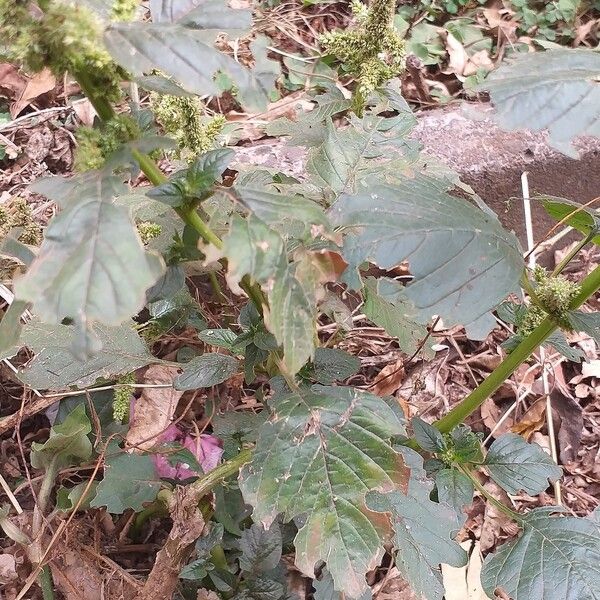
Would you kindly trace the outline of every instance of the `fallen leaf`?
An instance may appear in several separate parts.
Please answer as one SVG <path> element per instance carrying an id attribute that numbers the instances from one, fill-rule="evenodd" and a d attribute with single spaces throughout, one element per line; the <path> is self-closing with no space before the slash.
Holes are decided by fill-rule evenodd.
<path id="1" fill-rule="evenodd" d="M 511 431 L 521 435 L 528 441 L 529 441 L 534 432 L 538 431 L 545 425 L 546 401 L 543 397 L 534 403 L 516 423 L 512 426 Z"/>
<path id="2" fill-rule="evenodd" d="M 86 98 L 76 101 L 72 103 L 72 107 L 75 113 L 83 125 L 92 126 L 95 118 L 97 114 L 93 106 L 90 101 Z"/>
<path id="3" fill-rule="evenodd" d="M 0 66 L 0 95 L 7 97 L 10 100 L 14 100 L 21 95 L 27 84 L 27 78 L 19 72 L 19 71 L 13 64 L 3 63 Z"/>
<path id="4" fill-rule="evenodd" d="M 445 591 L 444 600 L 490 600 L 481 586 L 480 577 L 483 561 L 479 542 L 473 542 L 469 540 L 460 544 L 462 548 L 469 553 L 469 563 L 463 567 L 454 567 L 444 564 L 441 565 L 442 575 Z"/>
<path id="5" fill-rule="evenodd" d="M 560 462 L 564 464 L 576 460 L 580 446 L 583 429 L 584 425 L 583 410 L 576 400 L 562 394 L 554 389 L 551 395 L 553 409 L 556 415 L 558 415 L 560 422 L 558 433 L 558 441 Z"/>
<path id="6" fill-rule="evenodd" d="M 600 378 L 600 359 L 596 359 L 582 363 L 582 375 L 584 378 L 591 377 Z"/>
<path id="7" fill-rule="evenodd" d="M 460 76 L 464 75 L 465 68 L 470 59 L 464 47 L 458 39 L 450 32 L 446 32 L 445 37 L 445 43 L 449 58 L 449 67 L 452 72 Z"/>
<path id="8" fill-rule="evenodd" d="M 54 143 L 54 136 L 51 130 L 47 127 L 41 127 L 43 128 L 36 129 L 30 136 L 25 147 L 25 152 L 31 161 L 41 164 L 48 155 Z"/>
<path id="9" fill-rule="evenodd" d="M 28 80 L 17 101 L 11 105 L 10 110 L 12 118 L 16 117 L 34 100 L 53 89 L 56 84 L 56 79 L 49 69 L 45 68 L 43 70 L 35 74 L 32 78 Z"/>
<path id="10" fill-rule="evenodd" d="M 503 411 L 497 405 L 492 397 L 488 397 L 482 405 L 480 410 L 482 419 L 485 425 L 490 431 L 494 430 L 494 437 L 496 438 L 506 433 L 510 432 L 514 422 L 514 412 L 505 419 L 502 422 L 498 427 L 497 425 L 502 417 Z"/>
<path id="11" fill-rule="evenodd" d="M 396 362 L 389 364 L 382 369 L 374 379 L 371 387 L 371 391 L 378 396 L 387 396 L 392 394 L 399 389 L 405 377 L 405 371 L 403 366 L 404 362 L 402 359 L 398 359 Z"/>
<path id="12" fill-rule="evenodd" d="M 16 569 L 16 563 L 15 559 L 13 555 L 9 553 L 5 553 L 0 555 L 0 584 L 6 584 L 17 579 L 18 575 Z"/>
<path id="13" fill-rule="evenodd" d="M 138 450 L 148 450 L 157 444 L 161 435 L 167 431 L 173 420 L 173 416 L 183 392 L 168 386 L 168 388 L 144 388 L 140 397 L 132 403 L 132 411 L 130 424 L 126 439 L 127 445 Z M 178 374 L 177 368 L 160 365 L 152 365 L 145 373 L 144 384 L 167 384 L 171 385 Z"/>
<path id="14" fill-rule="evenodd" d="M 517 525 L 503 512 L 490 502 L 486 502 L 483 523 L 480 538 L 480 546 L 482 552 L 487 552 L 509 537 L 517 534 L 519 529 Z M 483 486 L 491 495 L 505 505 L 510 506 L 510 499 L 504 490 L 494 482 L 490 480 Z"/>

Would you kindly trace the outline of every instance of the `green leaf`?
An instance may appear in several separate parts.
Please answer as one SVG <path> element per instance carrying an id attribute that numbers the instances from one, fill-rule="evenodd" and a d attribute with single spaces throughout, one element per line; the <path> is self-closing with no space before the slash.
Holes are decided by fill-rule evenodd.
<path id="1" fill-rule="evenodd" d="M 91 500 L 96 494 L 98 482 L 93 481 L 90 485 L 88 481 L 84 481 L 71 488 L 67 488 L 63 487 L 59 488 L 56 494 L 56 509 L 63 512 L 71 512 L 79 503 L 78 511 L 83 511 L 89 509 Z"/>
<path id="2" fill-rule="evenodd" d="M 545 343 L 564 356 L 569 360 L 578 363 L 586 359 L 586 355 L 584 351 L 579 348 L 570 345 L 566 337 L 562 331 L 556 330 L 547 338 Z"/>
<path id="3" fill-rule="evenodd" d="M 223 31 L 240 29 L 245 30 L 251 27 L 251 11 L 245 10 L 232 10 L 224 0 L 150 0 L 150 9 L 153 22 L 158 23 L 169 23 L 178 22 L 199 29 L 215 29 Z"/>
<path id="4" fill-rule="evenodd" d="M 246 572 L 255 574 L 262 573 L 275 569 L 281 560 L 282 550 L 282 539 L 279 525 L 275 522 L 267 529 L 260 524 L 252 524 L 250 528 L 243 530 L 241 538 L 239 542 L 242 553 L 239 559 L 240 569 Z"/>
<path id="5" fill-rule="evenodd" d="M 64 422 L 51 428 L 49 438 L 44 444 L 32 442 L 30 460 L 33 467 L 37 469 L 46 469 L 52 464 L 58 469 L 88 460 L 92 454 L 92 446 L 88 436 L 91 431 L 91 424 L 86 414 L 84 406 L 79 406 L 72 411 Z"/>
<path id="6" fill-rule="evenodd" d="M 72 319 L 90 338 L 89 329 L 94 322 L 109 325 L 118 325 L 139 311 L 145 303 L 145 293 L 161 275 L 165 267 L 161 258 L 145 251 L 126 208 L 113 204 L 113 196 L 123 188 L 116 178 L 96 175 L 75 178 L 66 197 L 61 199 L 62 210 L 49 224 L 37 257 L 26 274 L 15 283 L 16 295 L 20 300 L 32 302 L 35 313 L 46 323 L 61 323 L 65 318 Z M 82 349 L 80 344 L 76 347 L 85 358 L 91 350 Z"/>
<path id="7" fill-rule="evenodd" d="M 416 596 L 433 600 L 442 600 L 444 593 L 439 567 L 441 563 L 457 567 L 465 566 L 467 559 L 466 553 L 453 539 L 460 527 L 457 515 L 448 505 L 431 502 L 429 497 L 433 484 L 426 477 L 421 456 L 407 448 L 402 448 L 402 453 L 411 473 L 407 495 L 397 490 L 387 494 L 372 492 L 367 495 L 367 505 L 370 509 L 382 512 L 390 512 L 395 533 L 393 541 L 396 552 L 395 559 L 396 565 L 401 574 L 411 586 Z"/>
<path id="8" fill-rule="evenodd" d="M 511 433 L 500 436 L 492 445 L 486 457 L 484 463 L 492 479 L 510 494 L 515 494 L 520 490 L 524 490 L 531 495 L 537 495 L 546 489 L 549 485 L 548 480 L 556 482 L 562 475 L 562 470 L 539 445 L 526 442 L 521 436 Z"/>
<path id="9" fill-rule="evenodd" d="M 283 240 L 279 234 L 254 215 L 243 218 L 235 213 L 231 218 L 230 231 L 223 240 L 223 253 L 227 257 L 229 274 L 236 283 L 247 273 L 256 281 L 264 284 L 271 280 L 285 254 L 285 248 Z"/>
<path id="10" fill-rule="evenodd" d="M 469 327 L 473 335 L 482 336 L 489 330 L 490 323 L 480 320 L 511 292 L 516 291 L 523 268 L 522 254 L 515 235 L 505 231 L 497 220 L 464 200 L 447 194 L 442 188 L 447 185 L 424 175 L 411 179 L 407 178 L 392 185 L 377 185 L 354 196 L 343 195 L 328 212 L 333 225 L 346 227 L 352 231 L 344 240 L 343 256 L 349 264 L 345 280 L 355 288 L 359 284 L 358 269 L 367 260 L 387 270 L 407 259 L 415 279 L 406 289 L 406 295 L 415 305 L 423 319 L 427 320 L 434 314 L 440 315 L 450 323 L 460 323 Z"/>
<path id="11" fill-rule="evenodd" d="M 178 375 L 174 382 L 175 389 L 180 390 L 185 390 L 209 387 L 220 384 L 228 379 L 237 372 L 239 365 L 238 360 L 231 356 L 223 354 L 212 353 L 210 354 L 204 354 L 193 359 L 185 365 L 182 373 Z"/>
<path id="12" fill-rule="evenodd" d="M 427 334 L 427 328 L 422 324 L 416 322 L 416 309 L 406 297 L 406 288 L 396 281 L 384 278 L 377 280 L 368 277 L 363 288 L 364 297 L 363 312 L 372 322 L 381 327 L 389 334 L 397 338 L 401 350 L 407 354 L 412 354 L 418 347 Z"/>
<path id="13" fill-rule="evenodd" d="M 17 353 L 20 346 L 19 342 L 23 326 L 21 319 L 23 313 L 27 307 L 27 303 L 22 301 L 13 299 L 9 307 L 4 314 L 0 323 L 0 360 L 6 358 L 10 357 Z"/>
<path id="14" fill-rule="evenodd" d="M 13 228 L 0 242 L 0 256 L 2 256 L 15 259 L 27 267 L 31 265 L 37 255 L 36 249 L 21 242 L 17 239 L 23 229 L 19 227 L 20 228 Z"/>
<path id="15" fill-rule="evenodd" d="M 196 559 L 191 562 L 182 569 L 179 575 L 180 579 L 199 581 L 203 579 L 214 567 L 211 558 L 211 552 L 214 547 L 222 541 L 224 531 L 223 526 L 219 523 L 209 522 L 208 532 L 198 539 L 195 545 Z"/>
<path id="16" fill-rule="evenodd" d="M 278 343 L 283 346 L 283 362 L 291 375 L 296 374 L 308 360 L 313 357 L 316 328 L 315 320 L 316 310 L 314 295 L 314 289 L 308 289 L 299 279 L 294 276 L 295 270 L 293 265 L 288 265 L 286 261 L 282 261 L 274 278 L 274 282 L 268 294 L 270 308 L 269 313 L 265 316 L 266 324 L 275 337 Z"/>
<path id="17" fill-rule="evenodd" d="M 236 339 L 238 338 L 238 334 L 229 329 L 206 329 L 197 333 L 199 338 L 199 339 L 209 345 L 226 349 L 232 351 L 234 347 Z"/>
<path id="18" fill-rule="evenodd" d="M 232 600 L 280 600 L 284 594 L 284 587 L 282 583 L 266 577 L 259 577 L 255 579 L 250 579 L 245 582 L 246 588 L 234 596 Z"/>
<path id="19" fill-rule="evenodd" d="M 588 313 L 580 311 L 571 311 L 568 315 L 568 319 L 574 330 L 586 333 L 594 339 L 599 346 L 600 344 L 600 312 Z"/>
<path id="20" fill-rule="evenodd" d="M 461 515 L 463 507 L 471 504 L 473 500 L 474 488 L 470 479 L 465 475 L 456 469 L 442 469 L 436 473 L 435 478 L 438 494 L 439 501 L 452 507 L 458 515 Z"/>
<path id="21" fill-rule="evenodd" d="M 70 386 L 85 387 L 92 385 L 100 378 L 109 379 L 115 376 L 128 373 L 148 364 L 161 361 L 152 356 L 139 336 L 128 323 L 115 327 L 96 325 L 93 330 L 102 343 L 102 350 L 88 361 L 81 361 L 74 357 L 71 350 L 75 331 L 73 327 L 65 325 L 49 325 L 33 321 L 25 325 L 21 342 L 36 353 L 35 357 L 19 375 L 20 380 L 35 389 L 63 389 Z"/>
<path id="22" fill-rule="evenodd" d="M 451 451 L 453 460 L 461 464 L 468 463 L 473 463 L 477 464 L 483 461 L 483 456 L 481 444 L 482 434 L 473 432 L 469 426 L 462 424 L 454 428 L 450 433 L 445 435 L 445 440 Z"/>
<path id="23" fill-rule="evenodd" d="M 136 513 L 143 509 L 145 503 L 152 502 L 155 498 L 161 486 L 161 481 L 156 475 L 154 465 L 150 455 L 141 455 L 132 453 L 120 452 L 105 459 L 104 477 L 98 486 L 96 495 L 91 502 L 92 508 L 106 507 L 110 514 L 121 514 L 128 509 L 133 509 Z"/>
<path id="24" fill-rule="evenodd" d="M 437 453 L 444 452 L 447 448 L 447 446 L 444 438 L 440 431 L 430 424 L 424 421 L 418 417 L 414 417 L 411 421 L 411 423 L 416 441 L 422 449 L 430 452 Z"/>
<path id="25" fill-rule="evenodd" d="M 500 588 L 514 600 L 545 600 L 552 598 L 563 600 L 598 600 L 600 596 L 600 539 L 598 525 L 590 519 L 567 516 L 554 517 L 550 514 L 556 511 L 558 507 L 545 507 L 532 510 L 521 518 L 523 531 L 518 540 L 503 544 L 499 550 L 485 558 L 481 576 L 482 585 L 489 596 L 493 598 L 495 589 Z"/>
<path id="26" fill-rule="evenodd" d="M 569 142 L 579 135 L 600 136 L 600 87 L 597 79 L 600 72 L 600 55 L 595 51 L 576 49 L 562 49 L 550 51 L 520 54 L 517 60 L 502 66 L 488 77 L 479 89 L 488 91 L 496 110 L 493 114 L 496 121 L 505 129 L 548 130 L 550 143 L 556 148 L 571 155 L 575 154 Z"/>
<path id="27" fill-rule="evenodd" d="M 314 589 L 314 600 L 352 600 L 346 595 L 335 590 L 333 579 L 327 570 L 324 568 L 320 580 L 313 580 L 312 584 Z M 372 600 L 372 593 L 369 587 L 366 591 L 354 600 Z"/>
<path id="28" fill-rule="evenodd" d="M 237 85 L 240 100 L 250 110 L 264 110 L 278 70 L 276 62 L 266 59 L 266 42 L 260 38 L 251 45 L 257 63 L 253 70 L 248 69 L 227 55 L 218 51 L 213 45 L 217 31 L 203 31 L 179 24 L 113 23 L 105 32 L 105 44 L 115 61 L 135 76 L 141 76 L 156 69 L 171 77 L 187 91 L 200 95 L 219 95 L 220 91 L 214 80 L 216 73 L 223 72 L 228 74 Z"/>
<path id="29" fill-rule="evenodd" d="M 404 423 L 397 413 L 380 398 L 351 388 L 315 386 L 279 395 L 270 401 L 273 411 L 271 417 L 261 428 L 252 462 L 242 470 L 239 482 L 245 500 L 254 507 L 253 519 L 268 528 L 280 512 L 286 522 L 301 515 L 307 516 L 295 539 L 297 567 L 308 576 L 313 576 L 316 563 L 325 561 L 338 589 L 356 597 L 366 590 L 365 573 L 376 566 L 382 555 L 381 538 L 371 514 L 363 508 L 366 491 L 377 489 L 386 490 L 404 486 L 407 480 L 407 471 L 401 456 L 391 446 L 391 437 L 405 434 Z"/>
<path id="30" fill-rule="evenodd" d="M 565 223 L 587 236 L 591 234 L 600 232 L 600 210 L 590 207 L 585 207 L 578 203 L 569 200 L 550 197 L 542 197 L 541 201 L 547 213 L 557 221 L 562 221 L 566 219 Z M 600 245 L 600 235 L 596 235 L 593 239 L 593 242 Z"/>
<path id="31" fill-rule="evenodd" d="M 326 385 L 330 385 L 336 381 L 342 381 L 357 373 L 361 366 L 360 359 L 342 350 L 333 348 L 316 348 L 313 362 L 315 379 L 320 383 Z"/>

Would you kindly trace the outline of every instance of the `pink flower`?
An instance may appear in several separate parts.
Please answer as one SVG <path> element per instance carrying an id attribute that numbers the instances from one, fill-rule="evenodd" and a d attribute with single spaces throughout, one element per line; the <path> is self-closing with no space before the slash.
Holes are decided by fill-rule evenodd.
<path id="1" fill-rule="evenodd" d="M 223 453 L 222 442 L 219 438 L 208 434 L 201 434 L 198 439 L 186 434 L 176 425 L 172 425 L 160 436 L 160 443 L 165 444 L 175 444 L 180 445 L 189 450 L 196 458 L 204 473 L 211 471 L 218 465 Z M 152 455 L 158 477 L 179 480 L 183 480 L 202 475 L 185 463 L 180 463 L 174 466 L 168 461 L 167 454 L 156 453 Z M 167 449 L 172 452 L 172 448 Z"/>

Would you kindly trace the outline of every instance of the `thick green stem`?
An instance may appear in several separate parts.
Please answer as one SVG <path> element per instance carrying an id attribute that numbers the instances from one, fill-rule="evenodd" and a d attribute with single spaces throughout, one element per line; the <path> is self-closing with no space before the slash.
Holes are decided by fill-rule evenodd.
<path id="1" fill-rule="evenodd" d="M 103 121 L 110 121 L 116 114 L 109 101 L 96 89 L 88 75 L 84 70 L 73 74 L 85 95 L 91 103 L 99 117 Z"/>
<path id="2" fill-rule="evenodd" d="M 483 382 L 446 415 L 434 424 L 437 429 L 445 434 L 461 423 L 470 415 L 508 379 L 519 366 L 528 359 L 531 354 L 557 329 L 558 325 L 548 316 L 534 331 L 525 338 L 521 342 Z M 579 308 L 585 301 L 600 289 L 600 265 L 582 281 L 580 291 L 571 304 L 571 309 Z"/>
<path id="3" fill-rule="evenodd" d="M 250 461 L 252 454 L 251 449 L 244 449 L 238 455 L 214 469 L 190 485 L 190 487 L 198 499 L 198 501 L 224 480 L 229 477 L 235 475 L 244 465 Z"/>
<path id="4" fill-rule="evenodd" d="M 48 566 L 45 566 L 40 572 L 38 576 L 38 582 L 42 591 L 43 596 L 43 600 L 55 600 L 54 585 L 52 577 L 51 572 Z"/>

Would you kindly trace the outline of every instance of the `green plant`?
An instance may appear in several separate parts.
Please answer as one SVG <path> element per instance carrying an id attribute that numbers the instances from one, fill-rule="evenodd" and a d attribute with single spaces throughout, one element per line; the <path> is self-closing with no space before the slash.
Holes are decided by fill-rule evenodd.
<path id="1" fill-rule="evenodd" d="M 33 186 L 60 205 L 37 255 L 25 257 L 26 274 L 15 283 L 16 299 L 0 324 L 0 356 L 26 345 L 37 355 L 20 376 L 24 383 L 39 389 L 88 388 L 101 431 L 95 431 L 104 461 L 104 474 L 89 505 L 116 514 L 137 511 L 136 531 L 153 515 L 169 513 L 174 525 L 138 598 L 171 598 L 179 577 L 232 599 L 289 597 L 279 570 L 281 547 L 277 522 L 293 533 L 297 568 L 311 578 L 320 569 L 317 594 L 328 588 L 358 599 L 368 592 L 365 576 L 389 550 L 403 576 L 421 597 L 437 600 L 444 594 L 438 564 L 464 565 L 468 557 L 454 539 L 475 489 L 522 527 L 523 535 L 487 559 L 482 578 L 489 594 L 502 587 L 517 600 L 542 600 L 553 587 L 557 600 L 592 600 L 598 587 L 598 518 L 556 517 L 557 507 L 522 515 L 491 498 L 474 473 L 483 468 L 504 490 L 538 494 L 560 476 L 560 469 L 538 448 L 513 435 L 499 437 L 486 453 L 479 438 L 463 423 L 559 327 L 588 332 L 598 339 L 598 314 L 578 310 L 600 287 L 600 266 L 575 286 L 567 285 L 559 273 L 532 275 L 525 270 L 519 243 L 491 214 L 455 193 L 456 177 L 430 164 L 407 137 L 415 119 L 391 77 L 399 69 L 401 43 L 391 28 L 392 3 L 377 2 L 350 33 L 331 35 L 326 42 L 358 77 L 354 103 L 332 85 L 314 98 L 315 109 L 297 120 L 272 123 L 294 143 L 310 148 L 304 181 L 258 169 L 239 174 L 231 188 L 222 183 L 222 174 L 234 158 L 232 150 L 199 148 L 191 163 L 168 178 L 148 154 L 170 145 L 132 114 L 138 127 L 110 128 L 128 117 L 118 117 L 111 102 L 119 97 L 116 76 L 171 95 L 217 94 L 216 74 L 232 78 L 239 102 L 251 109 L 265 104 L 277 72 L 262 39 L 253 42 L 254 69 L 247 69 L 206 42 L 217 31 L 247 27 L 249 14 L 225 6 L 209 13 L 184 1 L 151 2 L 152 22 L 105 22 L 82 6 L 56 0 L 39 1 L 35 19 L 22 3 L 3 2 L 1 14 L 16 56 L 33 68 L 69 69 L 99 114 L 99 126 L 89 131 L 98 165 L 69 179 L 55 177 Z M 333 292 L 341 282 L 361 298 L 366 316 L 395 336 L 402 351 L 413 355 L 427 342 L 427 324 L 435 314 L 481 339 L 495 324 L 491 312 L 511 293 L 518 292 L 522 281 L 541 315 L 522 332 L 511 352 L 485 381 L 433 426 L 415 418 L 409 426 L 396 401 L 335 383 L 352 375 L 360 364 L 341 350 L 319 347 L 317 319 L 329 315 L 342 333 L 353 325 L 342 299 Z M 184 443 L 165 447 L 161 442 L 126 453 L 113 438 L 122 431 L 132 379 L 119 379 L 148 364 L 173 364 L 153 356 L 131 320 L 147 308 L 149 328 L 194 327 L 203 342 L 226 351 L 187 356 L 171 388 L 182 391 L 216 386 L 240 371 L 267 407 L 260 416 L 234 413 L 213 419 L 213 431 L 223 442 L 226 462 L 179 485 L 159 476 L 152 454 L 166 454 L 177 465 L 199 463 Z M 217 303 L 226 298 L 213 266 L 226 269 L 227 293 L 246 296 L 249 302 L 220 328 L 208 329 L 198 304 L 185 287 L 184 267 L 203 260 Z M 76 428 L 66 416 L 43 447 L 34 449 L 33 467 L 46 468 L 42 498 L 48 498 L 60 461 L 50 451 L 60 440 L 76 435 L 79 460 L 91 459 L 90 424 Z M 556 200 L 552 208 L 585 234 L 579 248 L 598 239 L 598 215 Z M 130 194 L 129 177 L 140 169 L 152 185 L 144 196 Z M 408 259 L 413 279 L 407 286 L 392 278 L 389 270 Z M 492 84 L 492 99 L 514 84 L 514 78 Z M 19 316 L 28 305 L 36 317 L 22 329 Z M 116 396 L 103 397 L 105 380 L 115 381 Z M 368 47 L 366 33 L 373 24 L 379 45 Z M 581 60 L 597 74 L 597 57 L 591 53 Z M 375 265 L 390 276 L 369 277 L 368 264 Z M 45 570 L 41 584 L 49 598 L 52 584 Z M 54 39 L 56 32 L 72 31 L 73 40 Z M 103 28 L 106 51 L 98 46 L 97 28 Z M 75 404 L 83 424 L 84 394 Z M 546 541 L 562 551 L 548 558 Z M 44 567 L 39 551 L 30 558 L 39 569 Z M 237 539 L 225 549 L 224 529 Z M 89 36 L 92 22 L 93 47 L 76 36 Z M 359 41 L 358 55 L 344 53 Z M 14 246 L 2 246 L 2 253 L 14 255 Z M 2 516 L 5 531 L 12 529 L 7 515 Z M 509 116 L 500 99 L 499 115 Z M 243 507 L 252 506 L 252 522 Z"/>

